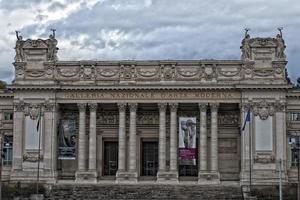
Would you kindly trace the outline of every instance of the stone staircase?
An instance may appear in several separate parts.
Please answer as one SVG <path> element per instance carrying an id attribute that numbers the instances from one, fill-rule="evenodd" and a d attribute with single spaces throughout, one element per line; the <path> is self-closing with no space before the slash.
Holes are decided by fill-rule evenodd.
<path id="1" fill-rule="evenodd" d="M 217 199 L 227 200 L 231 199 L 234 200 L 243 199 L 242 197 L 241 188 L 237 186 L 210 186 L 188 185 L 173 185 L 151 184 L 145 184 L 123 185 L 116 184 L 106 185 L 65 185 L 57 184 L 52 187 L 52 191 L 50 192 L 50 196 L 45 198 L 49 200 L 57 200 L 64 199 L 62 200 L 88 199 L 123 200 L 121 199 L 132 200 L 138 200 L 136 199 L 145 200 L 149 199 L 154 200 L 166 200 L 170 199 L 175 200 L 186 200 L 184 199 L 195 200 L 199 199 L 204 200 L 208 199 L 219 200 Z"/>

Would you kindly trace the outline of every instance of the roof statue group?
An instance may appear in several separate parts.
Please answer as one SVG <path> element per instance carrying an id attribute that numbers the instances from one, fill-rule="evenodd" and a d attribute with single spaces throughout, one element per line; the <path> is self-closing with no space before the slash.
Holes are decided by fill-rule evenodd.
<path id="1" fill-rule="evenodd" d="M 51 29 L 52 33 L 53 34 L 50 34 L 48 39 L 43 41 L 44 42 L 45 42 L 48 48 L 47 51 L 47 61 L 56 61 L 57 59 L 57 47 L 56 47 L 58 42 L 57 41 L 55 38 L 55 29 Z M 15 60 L 17 62 L 21 62 L 25 60 L 25 55 L 24 48 L 23 48 L 26 41 L 24 41 L 21 35 L 19 35 L 20 32 L 15 30 L 17 39 L 15 49 L 16 53 Z"/>
<path id="2" fill-rule="evenodd" d="M 46 44 L 48 48 L 47 53 L 47 61 L 56 61 L 57 59 L 57 41 L 55 38 L 55 29 L 51 29 L 52 33 L 47 40 L 43 40 Z M 242 39 L 242 44 L 241 48 L 242 52 L 242 59 L 247 60 L 251 60 L 251 43 L 252 41 L 249 34 L 248 33 L 249 29 L 245 28 L 245 35 L 243 41 Z M 283 59 L 283 61 L 286 57 L 284 52 L 285 48 L 286 47 L 283 39 L 282 28 L 278 28 L 279 32 L 276 37 L 275 41 L 276 45 L 276 58 L 280 60 Z M 19 35 L 20 31 L 16 31 L 16 35 L 17 39 L 15 49 L 16 53 L 15 60 L 17 62 L 21 62 L 25 60 L 24 47 L 24 43 L 27 42 L 23 40 L 22 36 Z"/>
<path id="3" fill-rule="evenodd" d="M 286 47 L 284 41 L 282 31 L 283 28 L 279 27 L 281 28 L 278 28 L 279 32 L 279 34 L 277 34 L 275 43 L 277 44 L 276 51 L 276 53 L 275 54 L 277 59 L 285 59 L 286 57 L 284 51 Z M 249 29 L 246 28 L 245 31 L 245 35 L 243 40 L 242 41 L 242 48 L 241 46 L 242 54 L 242 59 L 247 60 L 251 60 L 251 41 L 250 36 L 248 33 Z"/>

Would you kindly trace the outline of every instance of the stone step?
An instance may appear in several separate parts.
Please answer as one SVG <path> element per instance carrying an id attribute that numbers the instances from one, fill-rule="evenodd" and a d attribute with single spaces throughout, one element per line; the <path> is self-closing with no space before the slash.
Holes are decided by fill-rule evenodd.
<path id="1" fill-rule="evenodd" d="M 113 199 L 120 200 L 124 199 L 128 200 L 143 199 L 150 199 L 154 200 L 156 199 L 165 200 L 170 199 L 179 200 L 190 199 L 194 200 L 199 199 L 236 199 L 234 200 L 242 199 L 242 195 L 240 187 L 236 186 L 209 186 L 187 185 L 137 185 L 139 184 L 131 185 L 122 185 L 114 184 L 112 185 L 57 185 L 53 186 L 50 196 L 51 197 L 45 198 L 50 200 L 63 199 L 65 200 L 70 199 Z"/>

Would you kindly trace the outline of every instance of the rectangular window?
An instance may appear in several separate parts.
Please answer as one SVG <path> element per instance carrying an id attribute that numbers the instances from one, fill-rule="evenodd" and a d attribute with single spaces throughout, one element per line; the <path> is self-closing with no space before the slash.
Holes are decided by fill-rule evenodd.
<path id="1" fill-rule="evenodd" d="M 7 121 L 12 121 L 13 119 L 13 113 L 11 112 L 4 112 L 4 120 Z"/>
<path id="2" fill-rule="evenodd" d="M 289 141 L 289 142 L 291 149 L 291 165 L 292 167 L 296 167 L 298 163 L 300 156 L 299 158 L 300 150 L 300 136 L 290 136 Z"/>
<path id="3" fill-rule="evenodd" d="M 4 135 L 6 136 L 4 136 L 3 145 L 3 165 L 12 165 L 12 154 L 13 140 L 13 136 Z"/>
<path id="4" fill-rule="evenodd" d="M 295 113 L 290 113 L 290 121 L 300 121 L 300 113 L 299 113 L 293 112 Z"/>

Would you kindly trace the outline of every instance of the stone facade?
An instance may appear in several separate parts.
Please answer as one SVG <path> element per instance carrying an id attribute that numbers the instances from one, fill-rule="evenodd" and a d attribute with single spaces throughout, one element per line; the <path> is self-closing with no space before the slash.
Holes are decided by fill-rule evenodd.
<path id="1" fill-rule="evenodd" d="M 290 164 L 290 147 L 287 141 L 291 129 L 297 134 L 300 129 L 297 123 L 288 123 L 289 111 L 300 112 L 300 92 L 287 82 L 286 66 L 287 62 L 284 52 L 285 45 L 281 34 L 275 38 L 252 38 L 246 33 L 241 48 L 243 57 L 239 60 L 171 60 L 149 61 L 57 61 L 57 41 L 53 35 L 45 40 L 24 40 L 19 37 L 16 44 L 15 71 L 15 79 L 8 89 L 0 93 L 0 128 L 2 135 L 13 135 L 13 151 L 12 165 L 3 167 L 2 173 L 5 179 L 12 181 L 35 181 L 38 162 L 40 163 L 40 180 L 51 184 L 66 179 L 79 183 L 97 183 L 109 180 L 119 183 L 135 182 L 150 180 L 164 183 L 169 182 L 176 183 L 187 180 L 200 184 L 219 184 L 224 181 L 233 181 L 243 184 L 249 184 L 249 171 L 251 163 L 252 180 L 253 184 L 276 184 L 278 180 L 279 160 L 283 162 L 283 183 L 294 181 L 296 171 Z M 196 118 L 197 157 L 194 166 L 184 167 L 179 164 L 178 142 L 179 126 L 178 118 L 191 116 Z M 59 159 L 59 145 L 62 120 L 72 120 L 75 124 L 74 148 L 75 158 Z M 158 155 L 157 166 L 150 165 L 155 171 L 151 176 L 144 171 L 144 142 L 157 143 L 158 147 L 153 149 Z M 6 122 L 2 116 L 5 111 L 13 112 L 13 120 Z M 40 156 L 33 138 L 40 134 Z M 250 111 L 251 118 L 241 132 L 248 111 Z M 38 120 L 41 124 L 35 136 L 35 126 Z M 117 144 L 117 152 L 112 148 L 111 143 Z M 117 155 L 116 161 L 109 158 Z"/>

